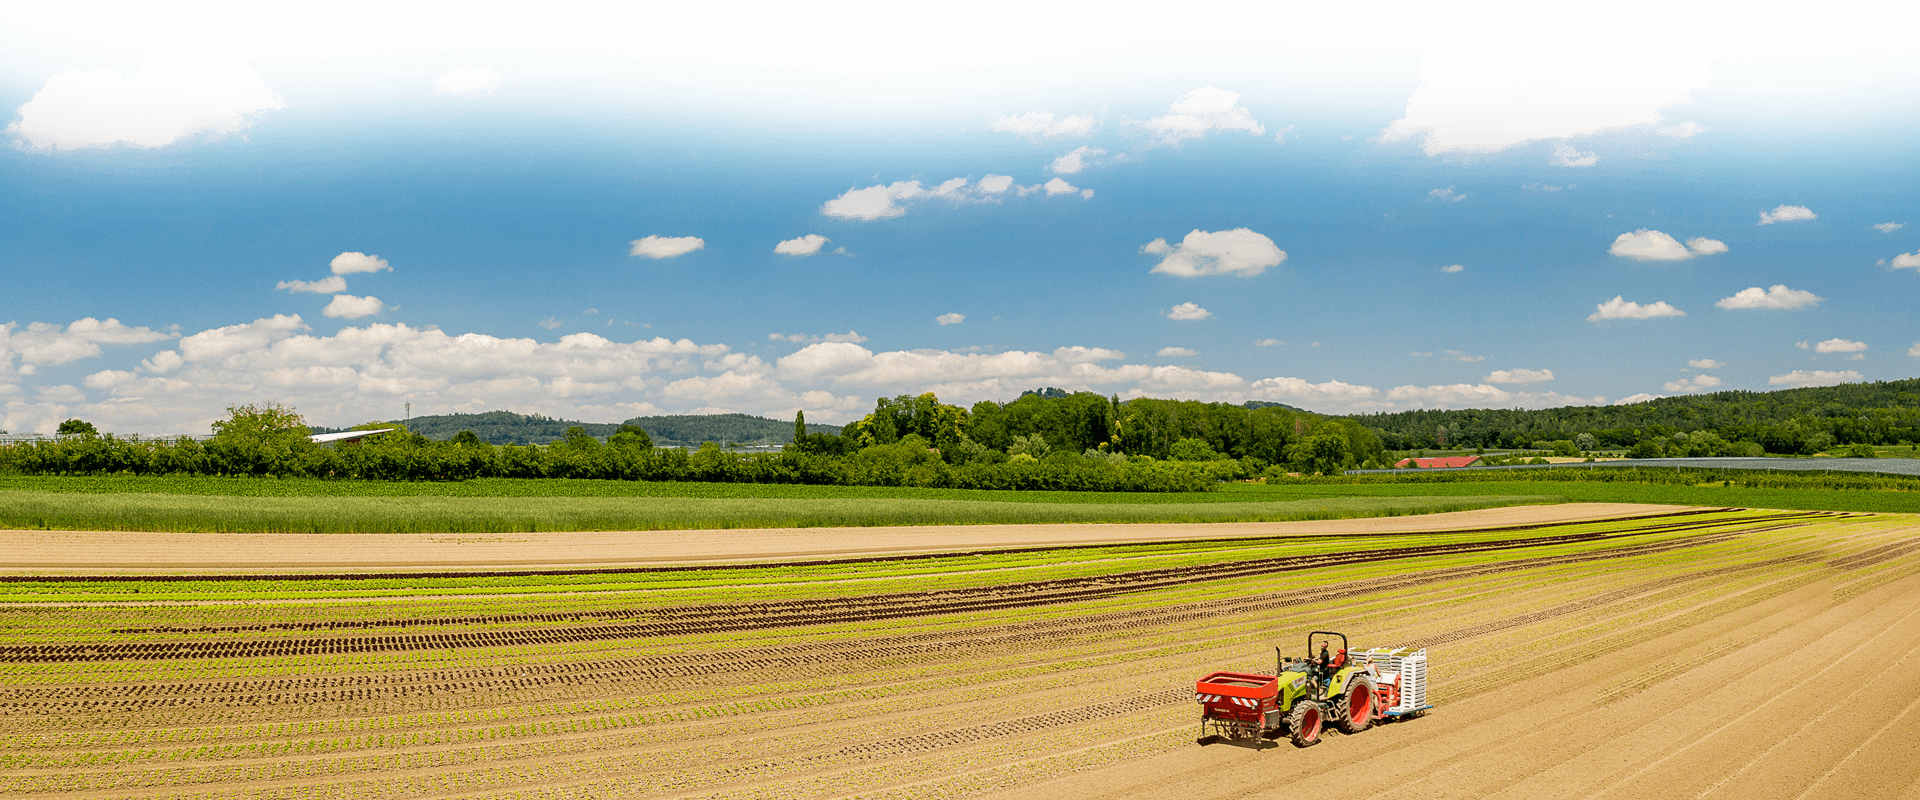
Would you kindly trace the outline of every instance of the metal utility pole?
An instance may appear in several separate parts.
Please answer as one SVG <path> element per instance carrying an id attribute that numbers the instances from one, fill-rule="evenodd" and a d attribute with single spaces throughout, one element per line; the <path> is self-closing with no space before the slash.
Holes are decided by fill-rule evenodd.
<path id="1" fill-rule="evenodd" d="M 405 404 L 405 411 L 406 421 L 410 423 L 411 411 L 411 404 L 409 400 Z"/>

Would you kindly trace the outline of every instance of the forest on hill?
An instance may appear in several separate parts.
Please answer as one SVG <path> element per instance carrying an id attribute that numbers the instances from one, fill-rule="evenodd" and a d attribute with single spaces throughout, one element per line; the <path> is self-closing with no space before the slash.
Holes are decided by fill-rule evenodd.
<path id="1" fill-rule="evenodd" d="M 788 444 L 794 441 L 795 427 L 791 420 L 784 421 L 737 413 L 723 414 L 645 416 L 626 420 L 624 424 L 637 426 L 647 431 L 656 445 L 696 445 L 706 442 L 732 443 L 746 445 Z M 807 423 L 806 428 L 809 434 L 839 435 L 841 426 Z"/>
<path id="2" fill-rule="evenodd" d="M 433 441 L 451 441 L 463 431 L 472 431 L 478 439 L 492 445 L 521 444 L 549 444 L 566 439 L 570 429 L 577 427 L 588 436 L 604 440 L 619 432 L 622 425 L 634 425 L 647 431 L 657 446 L 698 445 L 707 441 L 748 445 L 785 444 L 794 440 L 793 422 L 740 414 L 685 415 L 636 417 L 621 423 L 595 423 L 558 419 L 537 414 L 520 414 L 503 410 L 472 414 L 427 415 L 373 424 L 402 425 L 412 432 Z M 808 424 L 809 433 L 839 434 L 839 426 Z M 347 429 L 312 426 L 314 433 L 339 432 Z"/>
<path id="3" fill-rule="evenodd" d="M 1528 448 L 1541 441 L 1591 441 L 1597 448 L 1642 448 L 1643 454 L 1657 448 L 1662 455 L 1745 455 L 1755 449 L 1774 454 L 1812 454 L 1841 444 L 1892 445 L 1920 442 L 1920 378 L 1763 392 L 1733 391 L 1662 398 L 1624 405 L 1567 407 L 1535 410 L 1508 409 L 1419 410 L 1344 417 L 1370 429 L 1390 451 L 1435 448 Z"/>

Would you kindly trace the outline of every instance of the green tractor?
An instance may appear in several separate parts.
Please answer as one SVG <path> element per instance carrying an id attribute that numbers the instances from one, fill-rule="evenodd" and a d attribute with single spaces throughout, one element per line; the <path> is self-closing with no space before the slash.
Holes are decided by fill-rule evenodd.
<path id="1" fill-rule="evenodd" d="M 1427 700 L 1426 650 L 1410 648 L 1379 648 L 1352 652 L 1344 634 L 1316 630 L 1308 635 L 1308 656 L 1299 660 L 1284 657 L 1277 647 L 1275 675 L 1220 671 L 1197 680 L 1195 699 L 1202 707 L 1200 744 L 1223 739 L 1243 741 L 1277 737 L 1283 726 L 1297 747 L 1317 745 L 1325 725 L 1330 722 L 1349 735 L 1362 732 L 1376 723 L 1422 716 L 1432 707 Z"/>
<path id="2" fill-rule="evenodd" d="M 1287 658 L 1276 648 L 1277 672 L 1281 697 L 1280 707 L 1288 710 L 1286 720 L 1291 739 L 1297 747 L 1306 747 L 1318 743 L 1323 728 L 1329 720 L 1345 733 L 1356 734 L 1366 730 L 1379 714 L 1377 689 L 1374 674 L 1365 660 L 1350 657 L 1346 636 L 1337 632 L 1315 631 L 1308 635 L 1308 657 L 1298 660 Z M 1330 647 L 1335 636 L 1339 645 L 1337 651 Z M 1314 655 L 1317 636 L 1318 654 Z"/>

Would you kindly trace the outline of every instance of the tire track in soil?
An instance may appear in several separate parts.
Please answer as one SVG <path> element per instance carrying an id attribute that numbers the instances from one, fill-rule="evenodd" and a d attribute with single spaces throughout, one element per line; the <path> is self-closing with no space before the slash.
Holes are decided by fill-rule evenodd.
<path id="1" fill-rule="evenodd" d="M 1778 520 L 1809 521 L 1833 516 L 1824 513 L 1786 514 L 1650 526 L 1622 531 L 1571 534 L 1495 542 L 1416 546 L 1273 558 L 980 588 L 773 603 L 683 607 L 619 613 L 640 614 L 663 621 L 550 629 L 315 639 L 56 645 L 0 645 L 0 663 L 50 663 L 326 655 L 479 647 L 514 647 L 755 630 L 806 625 L 834 624 L 1051 605 L 1195 583 L 1339 566 L 1451 555 L 1461 555 L 1605 541 L 1656 534 L 1731 527 Z"/>

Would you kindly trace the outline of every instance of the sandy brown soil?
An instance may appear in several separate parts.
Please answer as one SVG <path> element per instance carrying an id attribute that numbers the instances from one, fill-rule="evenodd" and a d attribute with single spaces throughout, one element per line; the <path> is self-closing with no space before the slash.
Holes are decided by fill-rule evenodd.
<path id="1" fill-rule="evenodd" d="M 1516 507 L 1373 519 L 1260 523 L 979 525 L 876 528 L 735 529 L 731 530 L 477 534 L 231 534 L 0 530 L 0 570 L 296 570 L 321 568 L 606 566 L 702 561 L 840 557 L 880 554 L 1183 539 L 1462 529 L 1561 522 L 1673 511 L 1673 506 L 1592 503 Z"/>

